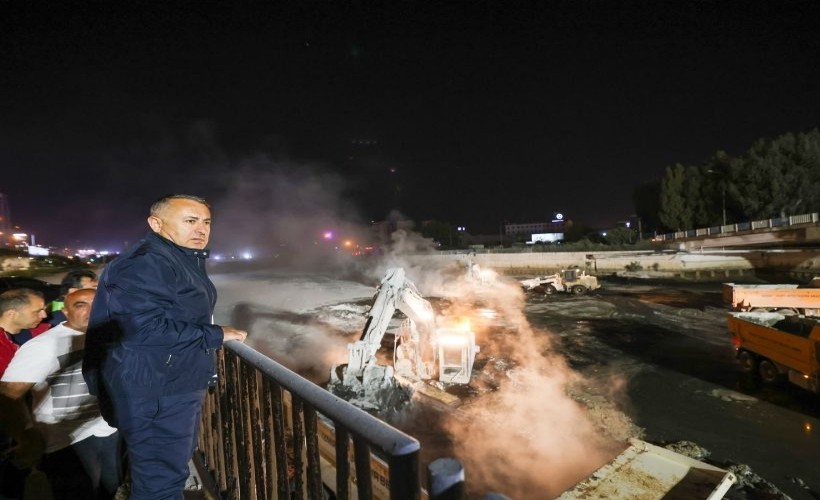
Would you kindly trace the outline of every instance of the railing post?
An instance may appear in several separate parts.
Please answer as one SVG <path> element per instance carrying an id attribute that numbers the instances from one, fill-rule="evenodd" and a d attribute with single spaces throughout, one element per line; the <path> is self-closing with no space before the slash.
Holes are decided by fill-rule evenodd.
<path id="1" fill-rule="evenodd" d="M 431 500 L 464 500 L 466 497 L 465 484 L 465 475 L 463 467 L 460 462 L 452 458 L 441 458 L 434 461 L 428 465 L 428 493 Z"/>
<path id="2" fill-rule="evenodd" d="M 421 494 L 419 478 L 419 454 L 417 450 L 407 454 L 391 457 L 389 462 L 390 472 L 390 496 L 391 500 L 398 499 L 419 500 Z"/>
<path id="3" fill-rule="evenodd" d="M 215 471 L 221 481 L 215 493 L 219 498 L 248 500 L 277 498 L 287 500 L 299 498 L 321 499 L 326 486 L 339 500 L 349 498 L 355 482 L 359 498 L 371 498 L 388 486 L 391 500 L 419 500 L 422 491 L 419 470 L 419 445 L 418 441 L 344 401 L 245 345 L 229 343 L 217 356 L 218 390 L 205 406 L 202 422 L 209 423 L 202 428 L 214 430 L 199 440 L 202 450 L 211 445 Z M 324 446 L 335 441 L 335 456 L 324 456 Z M 331 468 L 326 475 L 323 458 L 335 469 L 336 485 Z M 352 457 L 356 462 L 356 478 L 351 478 Z M 324 425 L 330 429 L 331 435 L 318 432 Z M 318 421 L 319 414 L 329 419 L 328 423 Z M 355 452 L 351 457 L 351 435 Z"/>
<path id="4" fill-rule="evenodd" d="M 335 426 L 335 447 L 336 453 L 335 457 L 336 463 L 336 497 L 341 500 L 347 500 L 350 498 L 349 493 L 349 433 L 342 427 L 337 424 Z"/>

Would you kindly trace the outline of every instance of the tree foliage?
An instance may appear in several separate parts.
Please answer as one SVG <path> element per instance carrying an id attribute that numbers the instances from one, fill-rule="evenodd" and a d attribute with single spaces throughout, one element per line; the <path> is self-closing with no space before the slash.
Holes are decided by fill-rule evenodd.
<path id="1" fill-rule="evenodd" d="M 423 236 L 431 239 L 445 247 L 453 247 L 453 234 L 455 230 L 454 226 L 448 223 L 436 220 L 430 220 L 432 221 L 427 221 L 421 226 L 420 231 Z"/>
<path id="2" fill-rule="evenodd" d="M 659 219 L 660 207 L 660 194 L 661 185 L 660 181 L 656 180 L 638 186 L 632 193 L 632 200 L 635 207 L 635 212 L 642 222 L 642 231 L 646 233 L 650 233 L 659 229 L 663 225 Z"/>
<path id="3" fill-rule="evenodd" d="M 616 227 L 607 231 L 606 238 L 607 245 L 625 245 L 634 243 L 637 239 L 637 233 L 634 229 L 625 227 Z"/>
<path id="4" fill-rule="evenodd" d="M 658 219 L 664 230 L 680 230 L 721 225 L 725 211 L 727 223 L 764 219 L 820 211 L 820 130 L 815 129 L 805 133 L 788 133 L 774 139 L 760 139 L 742 156 L 735 158 L 722 151 L 718 151 L 701 165 L 696 166 L 677 164 L 667 167 L 658 190 Z"/>

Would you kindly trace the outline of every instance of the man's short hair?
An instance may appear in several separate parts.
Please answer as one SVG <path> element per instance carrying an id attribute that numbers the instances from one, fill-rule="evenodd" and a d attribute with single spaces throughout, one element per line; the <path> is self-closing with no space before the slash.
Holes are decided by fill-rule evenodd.
<path id="1" fill-rule="evenodd" d="M 0 315 L 4 314 L 6 311 L 19 309 L 28 305 L 33 297 L 38 297 L 44 299 L 44 295 L 40 292 L 35 290 L 24 288 L 19 288 L 17 289 L 8 290 L 0 294 Z"/>
<path id="2" fill-rule="evenodd" d="M 61 284 L 60 292 L 63 297 L 67 294 L 69 289 L 74 288 L 80 288 L 82 284 L 82 278 L 88 278 L 92 280 L 97 280 L 97 276 L 94 271 L 87 269 L 76 269 L 68 272 L 65 277 L 61 281 L 60 286 Z"/>
<path id="3" fill-rule="evenodd" d="M 195 201 L 204 205 L 210 209 L 210 206 L 205 199 L 197 196 L 184 194 L 172 194 L 170 195 L 166 195 L 160 198 L 153 203 L 150 208 L 150 215 L 154 216 L 158 216 L 161 212 L 168 204 L 171 201 L 177 199 L 185 199 Z"/>

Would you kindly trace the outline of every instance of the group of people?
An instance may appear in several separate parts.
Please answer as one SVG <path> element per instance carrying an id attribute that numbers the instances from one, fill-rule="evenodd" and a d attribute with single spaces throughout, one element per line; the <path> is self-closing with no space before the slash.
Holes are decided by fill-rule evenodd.
<path id="1" fill-rule="evenodd" d="M 150 207 L 148 236 L 109 263 L 99 278 L 88 270 L 69 273 L 64 280 L 62 301 L 48 305 L 40 293 L 29 289 L 10 290 L 0 294 L 0 432 L 8 442 L 0 494 L 0 498 L 20 498 L 31 482 L 18 479 L 44 472 L 53 498 L 113 498 L 126 476 L 132 500 L 182 499 L 184 486 L 189 475 L 188 464 L 194 450 L 204 395 L 215 376 L 215 352 L 225 341 L 246 339 L 247 332 L 232 327 L 212 324 L 217 293 L 204 268 L 211 226 L 210 206 L 201 198 L 189 195 L 165 195 Z"/>

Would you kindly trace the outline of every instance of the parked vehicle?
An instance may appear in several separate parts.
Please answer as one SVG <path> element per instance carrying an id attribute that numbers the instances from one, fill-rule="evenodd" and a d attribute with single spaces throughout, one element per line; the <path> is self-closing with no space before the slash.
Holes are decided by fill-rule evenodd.
<path id="1" fill-rule="evenodd" d="M 728 318 L 728 329 L 737 352 L 737 358 L 742 368 L 746 372 L 758 375 L 764 382 L 773 383 L 785 378 L 790 382 L 812 392 L 820 393 L 820 320 L 816 318 L 765 312 L 730 312 Z"/>

